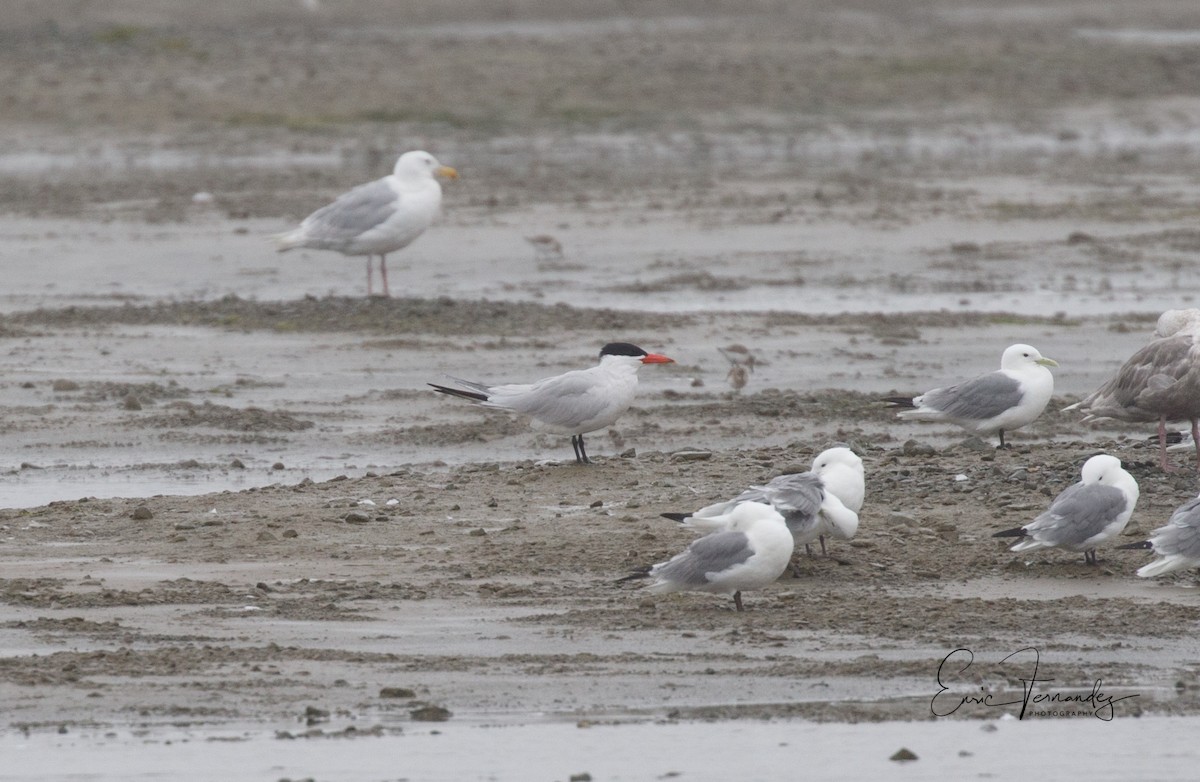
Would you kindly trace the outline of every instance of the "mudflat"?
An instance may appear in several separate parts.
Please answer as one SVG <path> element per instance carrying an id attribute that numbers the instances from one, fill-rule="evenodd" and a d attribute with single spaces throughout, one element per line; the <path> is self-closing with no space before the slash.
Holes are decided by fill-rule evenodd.
<path id="1" fill-rule="evenodd" d="M 111 3 L 20 3 L 0 21 L 0 103 L 0 249 L 3 253 L 0 520 L 0 733 L 10 745 L 55 746 L 63 763 L 121 747 L 206 739 L 406 737 L 492 725 L 534 732 L 633 723 L 703 742 L 710 724 L 837 723 L 1100 716 L 1089 733 L 1136 739 L 1127 716 L 1162 716 L 1162 730 L 1187 730 L 1200 708 L 1194 641 L 1200 610 L 1191 573 L 1146 582 L 1133 575 L 1148 553 L 1102 549 L 1096 568 L 1071 552 L 1010 553 L 991 533 L 1030 522 L 1096 452 L 1117 455 L 1141 484 L 1139 507 L 1117 544 L 1141 540 L 1200 489 L 1192 451 L 1171 452 L 1178 472 L 1160 471 L 1152 424 L 1086 427 L 1062 408 L 1096 387 L 1149 338 L 1161 310 L 1194 305 L 1200 282 L 1196 173 L 1200 10 L 1190 3 L 1000 5 L 711 3 L 683 14 L 668 3 L 602 9 L 591 3 L 454 3 L 314 2 Z M 865 460 L 868 490 L 857 537 L 810 557 L 735 613 L 724 595 L 650 596 L 620 577 L 683 549 L 693 536 L 658 514 L 694 509 L 808 464 L 833 442 L 849 443 Z M 425 147 L 463 175 L 445 188 L 444 218 L 390 262 L 394 299 L 365 298 L 364 259 L 306 250 L 277 256 L 268 240 L 346 189 L 386 173 L 401 150 Z M 638 402 L 613 428 L 588 436 L 594 467 L 576 467 L 566 438 L 536 433 L 521 419 L 430 392 L 445 376 L 518 383 L 592 364 L 601 344 L 630 340 L 678 363 L 643 368 Z M 991 371 L 1010 343 L 1029 342 L 1059 362 L 1053 403 L 1005 449 L 949 426 L 904 422 L 878 400 Z M 28 752 L 12 778 L 52 778 L 69 767 Z M 1040 684 L 1023 689 L 1036 657 Z"/>

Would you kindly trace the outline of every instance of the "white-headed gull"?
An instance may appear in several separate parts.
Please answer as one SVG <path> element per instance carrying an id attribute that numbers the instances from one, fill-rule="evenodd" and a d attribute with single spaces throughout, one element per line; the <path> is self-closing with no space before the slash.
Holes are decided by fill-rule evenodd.
<path id="1" fill-rule="evenodd" d="M 1043 356 L 1036 348 L 1026 344 L 1013 344 L 1003 352 L 1000 369 L 953 385 L 933 389 L 915 397 L 889 397 L 884 400 L 897 407 L 910 408 L 898 413 L 899 417 L 913 420 L 952 423 L 977 434 L 985 435 L 998 432 L 1001 448 L 1005 445 L 1004 433 L 1027 425 L 1040 416 L 1052 396 L 1054 385 L 1053 376 L 1047 367 L 1059 366 L 1054 360 Z"/>
<path id="2" fill-rule="evenodd" d="M 280 253 L 297 247 L 337 251 L 349 256 L 367 255 L 367 275 L 368 295 L 373 295 L 371 256 L 379 255 L 384 297 L 389 295 L 386 256 L 409 245 L 425 231 L 439 214 L 443 191 L 435 177 L 458 178 L 457 170 L 441 164 L 429 153 L 422 151 L 409 151 L 400 156 L 391 175 L 354 188 L 310 215 L 295 229 L 275 237 Z"/>

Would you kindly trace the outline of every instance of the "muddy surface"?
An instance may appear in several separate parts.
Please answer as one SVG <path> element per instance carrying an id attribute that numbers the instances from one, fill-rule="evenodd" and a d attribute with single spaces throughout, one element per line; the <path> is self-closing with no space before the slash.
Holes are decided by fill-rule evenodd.
<path id="1" fill-rule="evenodd" d="M 1200 620 L 1194 574 L 1139 581 L 1144 552 L 1103 550 L 1098 568 L 1069 553 L 1010 554 L 990 533 L 1029 522 L 1101 450 L 1119 456 L 1141 484 L 1141 501 L 1121 543 L 1143 537 L 1200 488 L 1187 452 L 1172 454 L 1181 472 L 1162 473 L 1147 425 L 1084 428 L 1061 408 L 1098 385 L 1148 338 L 1159 311 L 1196 303 L 1200 181 L 1192 167 L 1200 120 L 1200 62 L 1185 31 L 1200 29 L 1193 3 L 995 5 L 710 3 L 689 17 L 656 3 L 602 10 L 590 3 L 414 4 L 400 21 L 389 2 L 209 4 L 175 15 L 135 0 L 21 3 L 3 19 L 0 156 L 0 246 L 7 277 L 0 299 L 0 453 L 0 693 L 8 735 L 80 731 L 123 737 L 238 727 L 293 738 L 397 735 L 433 721 L 475 725 L 785 718 L 847 722 L 998 717 L 1017 708 L 970 704 L 938 713 L 938 665 L 957 648 L 975 652 L 973 667 L 942 671 L 955 690 L 1019 698 L 1037 649 L 1044 692 L 1088 694 L 1099 680 L 1112 700 L 1078 708 L 1089 717 L 1200 714 L 1194 639 Z M 829 444 L 846 441 L 865 458 L 868 492 L 858 536 L 746 600 L 742 614 L 722 595 L 648 596 L 618 577 L 677 552 L 691 537 L 658 514 L 695 508 L 808 463 Z M 386 172 L 396 151 L 421 146 L 460 170 L 439 225 L 391 262 L 395 299 L 366 299 L 362 260 L 312 251 L 275 256 L 267 239 L 348 187 Z M 600 344 L 628 339 L 678 361 L 643 369 L 638 404 L 610 430 L 588 436 L 595 467 L 575 467 L 567 440 L 533 432 L 523 421 L 428 392 L 447 375 L 520 382 L 590 364 Z M 949 427 L 899 422 L 878 400 L 995 368 L 1004 346 L 1027 341 L 1058 361 L 1055 402 L 1005 450 Z M 550 233 L 562 252 L 533 248 L 524 237 Z M 729 360 L 754 356 L 754 370 L 739 377 Z"/>

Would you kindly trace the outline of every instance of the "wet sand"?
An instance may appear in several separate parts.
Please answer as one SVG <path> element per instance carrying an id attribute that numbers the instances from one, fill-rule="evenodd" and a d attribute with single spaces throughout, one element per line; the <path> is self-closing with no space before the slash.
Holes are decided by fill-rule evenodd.
<path id="1" fill-rule="evenodd" d="M 998 9 L 759 9 L 682 18 L 650 6 L 629 18 L 566 3 L 550 13 L 528 3 L 504 20 L 470 4 L 414 6 L 415 27 L 392 28 L 382 2 L 333 8 L 277 3 L 253 17 L 222 1 L 168 20 L 133 0 L 115 1 L 69 16 L 51 2 L 12 14 L 0 60 L 22 77 L 1 87 L 0 225 L 7 280 L 0 297 L 0 450 L 8 455 L 0 490 L 0 751 L 31 760 L 0 778 L 60 779 L 134 746 L 141 761 L 123 779 L 195 766 L 189 747 L 214 747 L 204 771 L 251 774 L 242 758 L 302 745 L 299 754 L 252 771 L 280 778 L 506 778 L 680 774 L 699 779 L 719 761 L 679 761 L 719 731 L 764 753 L 746 779 L 828 750 L 831 774 L 934 777 L 1036 770 L 1066 741 L 1103 742 L 1121 757 L 1095 772 L 1129 773 L 1145 730 L 1184 736 L 1200 711 L 1193 640 L 1200 614 L 1192 573 L 1146 582 L 1133 576 L 1145 553 L 1103 550 L 1099 568 L 1070 553 L 1011 554 L 990 533 L 1031 521 L 1097 451 L 1119 455 L 1142 486 L 1138 510 L 1120 542 L 1139 540 L 1200 489 L 1187 452 L 1174 454 L 1180 473 L 1162 474 L 1147 425 L 1082 426 L 1061 408 L 1097 386 L 1148 338 L 1160 310 L 1195 304 L 1198 181 L 1191 171 L 1200 97 L 1186 91 L 1192 62 L 1156 30 L 1200 28 L 1189 4 Z M 840 440 L 864 456 L 868 489 L 859 534 L 747 600 L 741 615 L 720 595 L 649 596 L 616 578 L 677 551 L 692 538 L 658 514 L 694 508 L 808 464 L 816 452 Z M 341 191 L 388 169 L 394 150 L 424 145 L 465 176 L 447 187 L 444 219 L 391 263 L 396 299 L 366 299 L 362 260 L 309 251 L 276 256 L 268 239 Z M 611 429 L 588 437 L 594 468 L 575 467 L 567 439 L 533 432 L 524 421 L 428 392 L 445 374 L 519 382 L 591 364 L 601 343 L 630 340 L 679 362 L 643 369 L 638 404 Z M 951 427 L 900 422 L 877 400 L 996 368 L 1004 346 L 1021 340 L 1058 360 L 1055 401 L 1003 451 Z M 466 761 L 466 747 L 507 745 L 509 737 L 577 750 L 578 768 L 550 754 L 520 766 Z M 951 682 L 951 694 L 992 693 L 992 704 L 938 705 L 938 667 L 959 648 L 977 655 Z M 459 112 L 449 116 L 393 78 L 387 57 L 407 58 Z M 412 769 L 383 770 L 345 751 L 363 742 L 414 757 Z M 744 389 L 731 388 L 723 347 L 757 359 Z M 1035 658 L 1043 704 L 1014 721 Z M 600 760 L 645 733 L 638 765 Z M 1145 773 L 1179 779 L 1195 765 L 1179 754 Z M 561 255 L 538 254 L 524 236 L 555 236 Z M 887 759 L 903 745 L 922 759 L 902 766 Z M 408 112 L 378 115 L 383 100 Z"/>

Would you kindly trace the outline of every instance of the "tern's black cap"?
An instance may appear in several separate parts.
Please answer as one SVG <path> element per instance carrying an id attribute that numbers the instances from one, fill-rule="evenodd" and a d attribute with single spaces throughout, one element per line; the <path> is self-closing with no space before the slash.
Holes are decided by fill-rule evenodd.
<path id="1" fill-rule="evenodd" d="M 631 343 L 619 342 L 607 343 L 600 351 L 600 358 L 609 355 L 639 357 L 643 357 L 649 355 L 647 351 Z"/>

